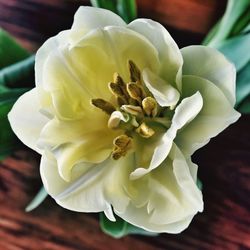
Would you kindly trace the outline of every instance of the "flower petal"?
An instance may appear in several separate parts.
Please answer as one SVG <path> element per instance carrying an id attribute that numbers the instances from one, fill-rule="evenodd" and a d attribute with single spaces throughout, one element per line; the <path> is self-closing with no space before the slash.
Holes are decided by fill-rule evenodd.
<path id="1" fill-rule="evenodd" d="M 223 93 L 220 88 L 215 85 L 211 82 L 202 78 L 195 76 L 183 76 L 183 96 L 189 96 L 198 91 L 201 93 L 203 100 L 203 107 L 201 111 L 197 117 L 182 130 L 179 132 L 175 142 L 186 155 L 191 155 L 198 149 L 208 143 L 210 139 L 218 134 L 222 131 L 232 123 L 239 119 L 240 115 L 238 112 L 233 109 L 232 104 L 228 101 Z"/>
<path id="2" fill-rule="evenodd" d="M 180 79 L 181 74 L 176 75 L 181 69 L 183 62 L 182 56 L 179 49 L 177 45 L 168 32 L 162 25 L 157 22 L 147 19 L 137 19 L 129 24 L 127 27 L 141 34 L 147 38 L 153 45 L 158 51 L 159 59 L 161 63 L 161 69 L 160 76 L 175 87 L 175 83 L 178 89 L 181 90 L 181 77 Z"/>
<path id="3" fill-rule="evenodd" d="M 80 165 L 77 172 L 74 177 L 70 183 L 63 180 L 59 175 L 56 161 L 52 154 L 48 152 L 43 154 L 41 161 L 40 168 L 41 176 L 46 190 L 56 201 L 60 205 L 65 208 L 75 211 L 84 212 L 100 212 L 106 210 L 109 206 L 106 202 L 103 195 L 102 187 L 102 183 L 97 181 L 103 173 L 106 170 L 100 166 L 97 168 L 91 165 Z M 82 190 L 78 190 L 80 185 L 82 189 L 86 188 L 85 192 Z M 93 183 L 95 183 L 94 187 L 91 189 Z"/>
<path id="4" fill-rule="evenodd" d="M 124 213 L 118 213 L 118 215 L 127 221 L 135 225 L 154 232 L 159 232 L 178 233 L 186 228 L 191 221 L 193 216 L 199 211 L 201 212 L 203 208 L 202 194 L 196 185 L 190 172 L 188 162 L 174 143 L 168 159 L 148 175 L 133 182 L 137 183 L 137 192 L 143 193 L 146 198 L 145 206 L 139 207 L 134 204 L 137 200 L 137 196 L 134 197 L 133 193 L 130 193 L 130 197 L 131 201 Z M 138 185 L 142 182 L 147 181 L 148 185 Z"/>
<path id="5" fill-rule="evenodd" d="M 36 151 L 40 153 L 42 152 L 37 147 L 37 143 L 40 133 L 42 129 L 48 121 L 48 118 L 47 118 L 39 112 L 40 108 L 40 104 L 38 100 L 37 89 L 35 88 L 24 94 L 17 100 L 9 114 L 8 113 L 8 118 L 12 129 L 20 140 L 26 145 Z"/>
<path id="6" fill-rule="evenodd" d="M 224 55 L 215 49 L 203 46 L 189 46 L 180 50 L 183 56 L 184 61 L 183 70 L 183 75 L 192 75 L 201 77 L 210 81 L 214 83 L 224 94 L 230 103 L 234 105 L 236 100 L 235 95 L 235 87 L 236 71 L 234 65 L 228 61 Z"/>
<path id="7" fill-rule="evenodd" d="M 129 173 L 133 166 L 133 155 L 131 154 L 117 161 L 109 159 L 102 163 L 96 165 L 80 164 L 75 168 L 73 170 L 73 174 L 71 182 L 67 182 L 62 179 L 58 173 L 56 161 L 52 154 L 47 152 L 42 156 L 41 167 L 41 176 L 47 191 L 57 202 L 57 203 L 66 208 L 74 211 L 83 212 L 99 212 L 104 211 L 107 216 L 112 220 L 113 220 L 111 205 L 118 211 L 122 212 L 126 209 L 129 199 L 124 190 L 124 185 L 126 185 L 129 180 Z"/>
<path id="8" fill-rule="evenodd" d="M 43 81 L 43 70 L 44 64 L 46 61 L 50 53 L 64 46 L 68 43 L 68 38 L 70 33 L 71 32 L 67 30 L 61 32 L 57 35 L 48 39 L 38 50 L 36 54 L 35 63 L 35 76 L 36 86 L 42 85 Z"/>
<path id="9" fill-rule="evenodd" d="M 81 118 L 85 111 L 90 105 L 90 99 L 103 97 L 106 101 L 111 101 L 111 94 L 108 87 L 108 82 L 112 81 L 113 73 L 117 72 L 123 77 L 125 81 L 129 81 L 129 72 L 127 66 L 128 59 L 133 60 L 140 69 L 147 67 L 154 71 L 159 70 L 159 63 L 157 53 L 155 49 L 144 37 L 133 31 L 122 27 L 107 27 L 102 30 L 97 30 L 86 36 L 73 47 L 65 46 L 53 51 L 48 57 L 43 69 L 43 81 L 44 89 L 51 94 L 53 103 L 57 112 L 57 116 L 63 119 L 68 119 Z M 95 65 L 98 61 L 98 67 Z"/>
<path id="10" fill-rule="evenodd" d="M 138 168 L 130 174 L 131 179 L 136 179 L 148 173 L 159 166 L 167 157 L 171 149 L 173 141 L 175 138 L 178 130 L 182 128 L 194 119 L 202 109 L 203 102 L 201 94 L 197 92 L 191 96 L 184 98 L 180 104 L 176 107 L 174 115 L 172 119 L 172 123 L 170 127 L 167 131 L 162 137 L 154 151 L 150 164 L 148 168 Z"/>
<path id="11" fill-rule="evenodd" d="M 84 6 L 80 6 L 74 16 L 74 21 L 72 26 L 72 30 L 79 29 L 90 30 L 88 31 L 98 28 L 103 28 L 106 26 L 125 26 L 126 24 L 121 17 L 111 11 L 104 9 Z"/>
<path id="12" fill-rule="evenodd" d="M 160 106 L 164 107 L 175 106 L 179 100 L 180 94 L 173 86 L 169 84 L 158 76 L 148 69 L 144 69 L 142 73 L 142 77 L 145 84 L 148 89 L 153 95 L 156 100 Z"/>

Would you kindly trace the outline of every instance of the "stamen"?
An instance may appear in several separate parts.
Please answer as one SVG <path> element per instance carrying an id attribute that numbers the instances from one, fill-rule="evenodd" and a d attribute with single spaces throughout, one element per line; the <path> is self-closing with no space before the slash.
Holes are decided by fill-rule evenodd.
<path id="1" fill-rule="evenodd" d="M 116 99 L 118 106 L 121 107 L 123 105 L 127 104 L 127 102 L 125 98 L 123 97 L 118 96 Z"/>
<path id="2" fill-rule="evenodd" d="M 118 73 L 114 73 L 113 79 L 114 77 L 114 83 L 118 85 L 122 90 L 123 94 L 126 98 L 127 100 L 129 97 L 129 96 L 126 89 L 126 84 L 122 78 Z"/>
<path id="3" fill-rule="evenodd" d="M 116 110 L 114 106 L 112 105 L 114 104 L 108 103 L 110 102 L 104 100 L 100 98 L 96 98 L 98 99 L 93 99 L 91 100 L 91 104 L 100 109 L 109 115 L 110 115 Z"/>
<path id="4" fill-rule="evenodd" d="M 121 121 L 126 122 L 128 122 L 129 118 L 129 115 L 125 113 L 121 113 L 120 111 L 114 111 L 111 115 L 108 121 L 108 127 L 112 129 L 118 128 L 119 125 Z"/>
<path id="5" fill-rule="evenodd" d="M 130 78 L 132 82 L 137 82 L 137 80 L 140 84 L 141 80 L 141 74 L 139 69 L 136 65 L 132 60 L 128 60 L 128 66 L 130 74 Z"/>
<path id="6" fill-rule="evenodd" d="M 123 105 L 122 104 L 121 109 L 128 113 L 132 115 L 139 116 L 139 115 L 143 115 L 143 112 L 141 107 L 140 106 L 128 105 Z"/>
<path id="7" fill-rule="evenodd" d="M 137 100 L 140 104 L 142 100 L 145 96 L 144 92 L 141 86 L 135 83 L 132 82 L 127 84 L 127 92 L 128 92 L 130 97 L 136 100 Z"/>
<path id="8" fill-rule="evenodd" d="M 108 85 L 109 88 L 112 93 L 116 96 L 123 97 L 124 95 L 122 88 L 117 84 L 112 82 L 111 81 Z"/>
<path id="9" fill-rule="evenodd" d="M 143 99 L 142 104 L 143 109 L 148 116 L 150 116 L 155 117 L 157 114 L 157 103 L 155 99 L 151 97 L 147 97 Z"/>
<path id="10" fill-rule="evenodd" d="M 149 127 L 144 123 L 142 123 L 136 130 L 137 133 L 144 138 L 149 138 L 154 135 L 155 131 L 151 128 Z"/>
<path id="11" fill-rule="evenodd" d="M 113 143 L 115 147 L 114 148 L 112 153 L 112 157 L 114 160 L 118 160 L 120 157 L 125 156 L 129 149 L 130 150 L 132 147 L 132 138 L 126 135 L 121 135 L 115 138 Z"/>

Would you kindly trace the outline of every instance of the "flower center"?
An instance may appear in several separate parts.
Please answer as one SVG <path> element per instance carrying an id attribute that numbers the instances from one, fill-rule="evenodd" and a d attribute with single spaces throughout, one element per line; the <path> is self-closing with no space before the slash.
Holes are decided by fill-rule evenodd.
<path id="1" fill-rule="evenodd" d="M 112 154 L 112 158 L 116 160 L 125 155 L 132 147 L 133 134 L 135 133 L 144 138 L 151 138 L 155 133 L 154 129 L 147 124 L 155 122 L 169 128 L 170 122 L 166 117 L 160 117 L 163 110 L 161 109 L 151 94 L 143 85 L 141 78 L 141 73 L 139 69 L 133 61 L 129 59 L 128 66 L 130 78 L 130 82 L 125 83 L 121 76 L 117 73 L 114 74 L 114 81 L 108 84 L 109 89 L 117 101 L 115 105 L 103 99 L 99 98 L 91 100 L 92 105 L 100 109 L 110 116 L 107 126 L 111 129 L 123 129 L 125 133 L 114 139 L 114 146 Z"/>

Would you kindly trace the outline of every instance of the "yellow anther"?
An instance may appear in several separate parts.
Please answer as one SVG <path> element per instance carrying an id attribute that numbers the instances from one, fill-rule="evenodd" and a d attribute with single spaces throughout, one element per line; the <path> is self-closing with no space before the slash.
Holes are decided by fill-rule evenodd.
<path id="1" fill-rule="evenodd" d="M 120 157 L 125 156 L 129 149 L 130 150 L 132 147 L 132 138 L 124 134 L 125 135 L 121 135 L 115 138 L 113 142 L 114 146 L 113 152 L 112 153 L 112 157 L 114 160 L 118 160 Z"/>
<path id="2" fill-rule="evenodd" d="M 141 107 L 140 106 L 128 105 L 123 105 L 122 104 L 121 109 L 128 113 L 132 115 L 139 116 L 139 115 L 143 115 L 143 112 Z"/>
<path id="3" fill-rule="evenodd" d="M 92 99 L 91 101 L 92 105 L 93 105 L 98 108 L 100 109 L 109 115 L 110 115 L 116 110 L 114 106 L 110 103 L 100 98 L 96 98 L 98 99 Z"/>
<path id="4" fill-rule="evenodd" d="M 128 60 L 128 66 L 130 74 L 130 78 L 132 82 L 134 82 L 138 81 L 140 84 L 141 80 L 141 74 L 139 69 L 136 65 L 132 60 Z"/>
<path id="5" fill-rule="evenodd" d="M 127 100 L 123 97 L 118 96 L 116 99 L 118 106 L 121 107 L 123 105 L 127 104 Z"/>
<path id="6" fill-rule="evenodd" d="M 127 92 L 128 92 L 130 97 L 133 99 L 137 100 L 140 104 L 142 100 L 145 96 L 144 92 L 141 86 L 136 83 L 135 83 L 132 82 L 127 84 Z"/>
<path id="7" fill-rule="evenodd" d="M 136 130 L 137 133 L 144 138 L 149 138 L 154 135 L 155 131 L 149 127 L 144 123 L 142 123 Z"/>
<path id="8" fill-rule="evenodd" d="M 151 97 L 147 97 L 143 99 L 142 104 L 143 109 L 145 113 L 149 116 L 155 117 L 157 114 L 157 103 L 155 99 Z"/>
<path id="9" fill-rule="evenodd" d="M 118 85 L 116 86 L 119 86 L 123 93 L 123 94 L 127 100 L 129 97 L 129 96 L 126 89 L 126 84 L 122 78 L 118 73 L 114 73 L 113 79 L 114 77 L 114 83 Z"/>
<path id="10" fill-rule="evenodd" d="M 112 82 L 111 81 L 108 85 L 109 88 L 112 93 L 116 96 L 123 97 L 124 95 L 122 88 L 117 84 Z"/>

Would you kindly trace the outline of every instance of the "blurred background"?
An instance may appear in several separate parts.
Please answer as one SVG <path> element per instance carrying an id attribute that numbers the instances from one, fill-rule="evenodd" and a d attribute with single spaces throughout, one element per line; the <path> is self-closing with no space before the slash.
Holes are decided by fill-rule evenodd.
<path id="1" fill-rule="evenodd" d="M 60 31 L 69 28 L 72 23 L 74 13 L 80 5 L 90 5 L 90 2 L 86 0 L 55 0 L 51 1 L 47 0 L 0 0 L 0 26 L 8 31 L 18 39 L 25 47 L 31 51 L 35 51 L 47 38 L 56 34 Z M 156 0 L 137 0 L 138 12 L 138 16 L 150 18 L 160 22 L 168 28 L 170 32 L 178 42 L 180 47 L 189 44 L 199 44 L 203 38 L 212 26 L 223 13 L 226 5 L 227 0 Z"/>
<path id="2" fill-rule="evenodd" d="M 145 250 L 154 249 L 197 250 L 201 249 L 214 250 L 245 250 L 250 249 L 250 141 L 249 131 L 250 116 L 244 114 L 237 123 L 233 125 L 195 154 L 193 160 L 200 166 L 198 175 L 202 182 L 205 206 L 204 212 L 196 216 L 189 228 L 179 235 L 172 235 L 164 234 L 153 238 L 142 236 L 130 236 L 117 240 L 102 233 L 99 227 L 98 215 L 74 213 L 57 206 L 53 200 L 49 198 L 37 209 L 29 213 L 24 212 L 26 206 L 32 199 L 42 185 L 39 174 L 39 156 L 24 146 L 14 152 L 0 163 L 0 250 L 42 249 L 55 250 L 101 249 L 141 249 Z M 36 51 L 47 38 L 55 35 L 60 31 L 70 28 L 75 11 L 82 5 L 91 5 L 88 0 L 0 0 L 0 26 L 7 31 L 25 48 L 32 53 Z M 137 0 L 138 16 L 153 19 L 163 24 L 169 31 L 179 46 L 183 47 L 192 44 L 200 44 L 210 29 L 223 14 L 227 5 L 227 0 Z"/>

